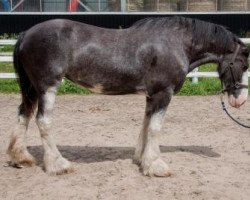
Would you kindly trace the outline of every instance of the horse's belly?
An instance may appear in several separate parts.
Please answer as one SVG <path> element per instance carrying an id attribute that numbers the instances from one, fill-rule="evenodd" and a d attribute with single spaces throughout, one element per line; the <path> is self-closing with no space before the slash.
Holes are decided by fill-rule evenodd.
<path id="1" fill-rule="evenodd" d="M 67 78 L 76 83 L 86 88 L 95 93 L 104 94 L 113 94 L 111 95 L 120 94 L 126 94 L 144 92 L 144 87 L 142 83 L 141 82 L 140 77 L 136 77 L 128 75 L 108 74 L 99 73 L 97 74 L 88 73 L 87 75 L 82 75 L 82 77 L 79 73 L 78 75 L 73 77 L 68 75 Z"/>

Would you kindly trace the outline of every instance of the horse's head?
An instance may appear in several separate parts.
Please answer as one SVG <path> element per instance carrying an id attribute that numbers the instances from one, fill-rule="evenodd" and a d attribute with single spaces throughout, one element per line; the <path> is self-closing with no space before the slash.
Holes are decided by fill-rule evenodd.
<path id="1" fill-rule="evenodd" d="M 225 90 L 228 94 L 228 100 L 230 105 L 234 107 L 238 108 L 243 104 L 244 104 L 247 99 L 248 93 L 248 63 L 249 49 L 243 44 L 237 44 L 235 49 L 233 53 L 230 53 L 223 56 L 219 64 L 218 69 L 219 75 L 223 86 L 224 92 Z"/>

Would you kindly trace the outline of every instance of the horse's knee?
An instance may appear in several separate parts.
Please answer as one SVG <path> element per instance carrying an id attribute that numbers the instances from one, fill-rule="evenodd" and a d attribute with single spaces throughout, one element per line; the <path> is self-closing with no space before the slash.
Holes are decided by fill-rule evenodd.
<path id="1" fill-rule="evenodd" d="M 51 117 L 38 114 L 36 118 L 36 123 L 41 133 L 41 136 L 50 129 L 51 125 L 52 122 Z"/>

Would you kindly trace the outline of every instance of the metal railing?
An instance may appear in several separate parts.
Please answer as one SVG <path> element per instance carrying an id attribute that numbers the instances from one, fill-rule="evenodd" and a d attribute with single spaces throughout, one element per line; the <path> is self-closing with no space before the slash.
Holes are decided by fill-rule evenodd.
<path id="1" fill-rule="evenodd" d="M 216 72 L 200 72 L 199 73 L 198 68 L 195 69 L 186 76 L 192 78 L 192 82 L 194 83 L 198 83 L 198 78 L 204 77 L 207 78 L 214 77 L 218 77 L 218 73 Z M 11 54 L 6 53 L 1 55 L 0 56 L 0 62 L 13 62 L 13 58 Z M 16 74 L 14 73 L 0 73 L 0 78 L 3 79 L 9 79 L 16 78 Z M 16 41 L 17 40 L 0 40 L 0 48 L 1 46 L 10 45 L 15 45 Z M 242 41 L 246 44 L 250 44 L 250 38 L 241 38 Z M 249 78 L 250 76 L 250 71 L 248 74 Z"/>

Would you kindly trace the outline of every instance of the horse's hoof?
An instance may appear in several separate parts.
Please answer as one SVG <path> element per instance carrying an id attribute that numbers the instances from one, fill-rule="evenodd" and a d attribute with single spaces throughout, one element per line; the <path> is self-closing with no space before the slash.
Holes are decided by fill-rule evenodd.
<path id="1" fill-rule="evenodd" d="M 72 173 L 75 171 L 73 167 L 71 166 L 66 168 L 50 171 L 46 171 L 49 175 L 53 176 L 56 175 L 60 175 Z"/>
<path id="2" fill-rule="evenodd" d="M 60 157 L 52 161 L 51 159 L 50 162 L 46 161 L 45 162 L 45 171 L 50 175 L 60 175 L 64 174 L 73 173 L 74 171 L 74 169 L 71 163 L 66 159 L 62 157 Z"/>
<path id="3" fill-rule="evenodd" d="M 8 153 L 10 157 L 10 161 L 8 162 L 9 166 L 11 166 L 17 168 L 23 168 L 24 166 L 31 167 L 35 165 L 36 163 L 36 162 L 33 156 L 26 150 L 13 149 L 10 151 L 8 151 Z"/>
<path id="4" fill-rule="evenodd" d="M 171 173 L 167 164 L 159 158 L 157 160 L 153 161 L 151 165 L 147 168 L 142 170 L 144 175 L 152 177 L 152 176 L 161 177 L 167 177 L 171 176 Z"/>
<path id="5" fill-rule="evenodd" d="M 133 164 L 137 164 L 136 165 L 140 166 L 142 161 L 141 160 L 140 156 L 134 155 L 133 159 L 132 160 Z"/>

